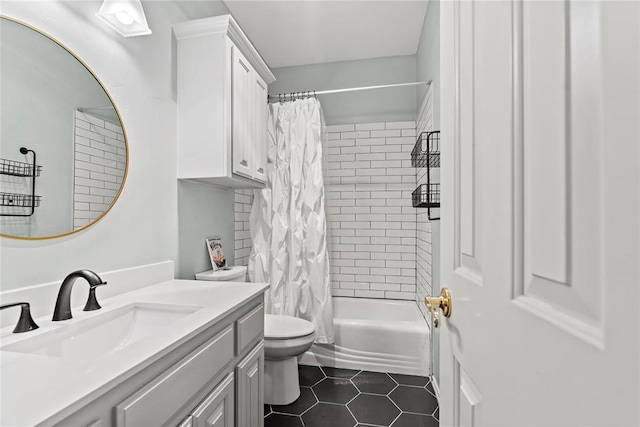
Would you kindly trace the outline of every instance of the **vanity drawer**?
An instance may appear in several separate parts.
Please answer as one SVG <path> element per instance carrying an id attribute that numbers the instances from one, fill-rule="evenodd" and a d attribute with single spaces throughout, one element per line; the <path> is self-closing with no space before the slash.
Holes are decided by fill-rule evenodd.
<path id="1" fill-rule="evenodd" d="M 233 350 L 234 334 L 232 325 L 230 325 L 172 367 L 165 373 L 124 401 L 116 407 L 117 419 L 117 426 L 139 426 L 143 427 L 163 425 L 175 413 L 176 409 L 186 405 L 193 397 L 200 390 L 228 364 L 234 357 Z"/>
<path id="2" fill-rule="evenodd" d="M 237 320 L 237 341 L 236 354 L 238 354 L 246 347 L 254 342 L 258 338 L 263 338 L 264 322 L 264 305 L 261 304 Z"/>

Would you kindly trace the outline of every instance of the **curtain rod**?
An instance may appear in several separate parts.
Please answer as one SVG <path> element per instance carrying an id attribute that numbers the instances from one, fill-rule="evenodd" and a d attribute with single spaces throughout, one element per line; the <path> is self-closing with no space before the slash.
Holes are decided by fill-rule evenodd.
<path id="1" fill-rule="evenodd" d="M 358 87 L 339 89 L 319 91 L 315 91 L 297 92 L 280 94 L 277 96 L 268 95 L 270 99 L 277 100 L 286 99 L 287 97 L 295 99 L 300 98 L 304 98 L 313 96 L 357 91 L 377 89 L 393 88 L 426 85 L 430 85 L 432 81 L 431 80 L 423 82 L 415 82 L 392 84 L 362 87 Z"/>

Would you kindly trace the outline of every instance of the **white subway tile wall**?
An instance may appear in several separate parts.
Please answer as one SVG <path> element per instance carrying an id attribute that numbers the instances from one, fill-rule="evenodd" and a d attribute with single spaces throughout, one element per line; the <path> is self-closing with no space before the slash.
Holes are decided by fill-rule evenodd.
<path id="1" fill-rule="evenodd" d="M 327 126 L 328 136 L 324 152 L 324 171 L 328 235 L 333 296 L 340 296 L 412 300 L 416 298 L 416 211 L 411 204 L 411 193 L 416 187 L 416 171 L 411 166 L 411 151 L 415 143 L 415 121 L 354 124 Z"/>
<path id="2" fill-rule="evenodd" d="M 251 240 L 249 218 L 253 201 L 253 190 L 235 190 L 235 201 L 234 205 L 235 225 L 235 238 L 234 265 L 248 265 L 248 262 L 252 244 Z"/>
<path id="3" fill-rule="evenodd" d="M 386 122 L 327 126 L 328 136 L 323 153 L 323 165 L 328 234 L 327 239 L 330 256 L 332 294 L 339 296 L 414 300 L 416 296 L 416 263 L 417 229 L 416 212 L 411 203 L 411 192 L 416 188 L 416 171 L 411 166 L 410 156 L 416 137 L 415 121 L 401 122 Z M 253 199 L 253 190 L 235 190 L 235 265 L 247 265 L 251 247 L 249 216 Z"/>
<path id="4" fill-rule="evenodd" d="M 74 154 L 74 229 L 81 228 L 97 218 L 107 209 L 120 189 L 126 169 L 126 149 L 124 133 L 121 127 L 84 112 L 75 111 Z"/>
<path id="5" fill-rule="evenodd" d="M 433 237 L 432 230 L 433 226 L 432 222 L 428 220 L 427 209 L 416 209 L 417 213 L 417 253 L 416 302 L 422 313 L 425 318 L 429 320 L 429 315 L 424 304 L 424 297 L 432 295 L 433 277 Z M 423 104 L 418 116 L 417 124 L 417 130 L 418 134 L 425 131 L 429 131 L 433 130 L 433 115 L 431 86 L 430 85 Z M 417 185 L 426 183 L 426 168 L 419 168 L 417 171 Z M 436 170 L 432 176 L 439 182 L 439 170 Z M 439 216 L 439 208 L 431 211 Z"/>

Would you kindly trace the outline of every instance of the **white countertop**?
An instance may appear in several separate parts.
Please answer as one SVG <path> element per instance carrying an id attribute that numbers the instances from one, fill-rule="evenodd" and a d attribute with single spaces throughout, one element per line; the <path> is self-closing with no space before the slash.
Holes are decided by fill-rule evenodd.
<path id="1" fill-rule="evenodd" d="M 102 310 L 83 313 L 81 306 L 72 308 L 73 319 L 60 322 L 51 322 L 51 316 L 35 319 L 40 329 L 26 333 L 12 334 L 13 326 L 0 330 L 0 346 L 5 346 L 72 323 L 125 306 L 133 302 L 174 304 L 198 306 L 202 308 L 102 359 L 91 361 L 72 361 L 55 357 L 4 351 L 0 351 L 0 426 L 24 426 L 49 425 L 62 420 L 113 387 L 129 378 L 223 318 L 249 300 L 265 291 L 268 285 L 260 283 L 228 282 L 207 282 L 191 280 L 172 280 L 102 300 L 98 288 L 97 293 Z M 87 284 L 77 283 L 76 287 L 82 287 Z M 55 301 L 51 301 L 52 309 Z"/>

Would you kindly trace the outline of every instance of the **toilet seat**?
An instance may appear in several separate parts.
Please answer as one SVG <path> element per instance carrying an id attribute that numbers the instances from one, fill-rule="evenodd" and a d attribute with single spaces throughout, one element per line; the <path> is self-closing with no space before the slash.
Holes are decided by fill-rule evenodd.
<path id="1" fill-rule="evenodd" d="M 210 270 L 195 274 L 196 280 L 221 281 L 244 281 L 246 276 L 247 268 L 246 266 L 232 266 L 230 267 L 224 267 L 224 269 Z"/>
<path id="2" fill-rule="evenodd" d="M 306 337 L 315 333 L 315 326 L 309 321 L 295 317 L 280 315 L 265 314 L 264 335 L 265 340 L 283 340 Z"/>

